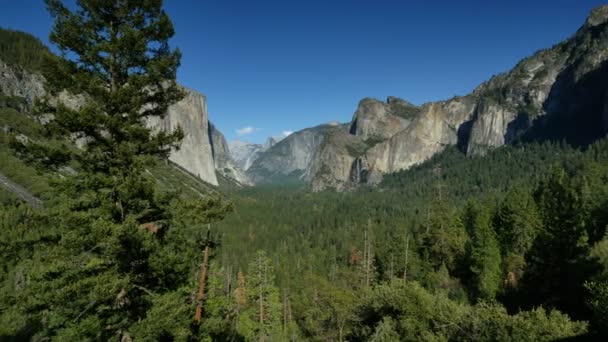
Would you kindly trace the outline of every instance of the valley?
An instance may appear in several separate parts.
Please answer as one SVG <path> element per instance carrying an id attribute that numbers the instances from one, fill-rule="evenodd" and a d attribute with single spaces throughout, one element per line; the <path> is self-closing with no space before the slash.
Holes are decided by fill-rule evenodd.
<path id="1" fill-rule="evenodd" d="M 321 123 L 259 144 L 228 140 L 210 118 L 207 96 L 179 84 L 175 78 L 181 55 L 168 47 L 174 29 L 160 1 L 116 2 L 116 7 L 93 2 L 81 12 L 72 12 L 57 1 L 48 1 L 55 22 L 50 41 L 81 59 L 55 53 L 29 33 L 0 29 L 0 340 L 14 341 L 508 341 L 603 340 L 608 334 L 608 89 L 608 5 L 596 7 L 572 37 L 522 60 L 510 71 L 493 76 L 466 95 L 418 106 L 398 97 L 361 99 L 350 122 Z M 106 18 L 101 14 L 129 18 L 119 25 L 122 35 L 105 36 Z"/>

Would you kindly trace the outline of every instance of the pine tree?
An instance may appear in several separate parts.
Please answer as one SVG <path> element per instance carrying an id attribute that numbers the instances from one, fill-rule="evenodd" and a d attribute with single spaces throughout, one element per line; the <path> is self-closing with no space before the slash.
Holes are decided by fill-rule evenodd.
<path id="1" fill-rule="evenodd" d="M 530 190 L 520 187 L 514 187 L 508 192 L 500 206 L 497 215 L 495 225 L 500 228 L 500 240 L 506 254 L 524 255 L 530 248 L 539 231 L 542 227 L 542 223 L 535 203 Z"/>
<path id="2" fill-rule="evenodd" d="M 475 296 L 481 299 L 490 300 L 494 298 L 499 288 L 501 277 L 501 258 L 499 245 L 496 238 L 496 234 L 491 224 L 491 216 L 487 209 L 480 204 L 475 202 L 470 202 L 465 211 L 465 220 L 467 228 L 471 237 L 470 248 L 468 260 L 473 277 L 473 284 Z"/>
<path id="3" fill-rule="evenodd" d="M 146 118 L 165 116 L 168 106 L 184 97 L 175 80 L 180 58 L 180 51 L 170 49 L 168 41 L 174 34 L 172 23 L 162 8 L 162 0 L 133 1 L 121 0 L 105 1 L 81 0 L 77 2 L 79 10 L 72 12 L 58 0 L 46 0 L 47 6 L 55 21 L 50 39 L 62 53 L 62 59 L 49 59 L 44 69 L 49 96 L 37 110 L 52 119 L 45 125 L 47 136 L 76 142 L 80 148 L 72 148 L 68 142 L 59 145 L 37 144 L 33 141 L 20 150 L 27 156 L 46 166 L 57 168 L 70 164 L 77 167 L 78 173 L 62 182 L 64 192 L 71 201 L 72 208 L 85 211 L 91 210 L 118 223 L 134 218 L 141 223 L 162 219 L 162 212 L 155 198 L 153 183 L 144 176 L 144 169 L 155 156 L 166 157 L 172 148 L 176 146 L 183 135 L 180 129 L 173 132 L 152 132 L 145 124 Z M 77 104 L 70 104 L 65 98 L 79 99 Z M 58 95 L 65 90 L 69 95 Z"/>
<path id="4" fill-rule="evenodd" d="M 455 271 L 457 264 L 464 256 L 465 250 L 465 245 L 468 238 L 461 220 L 455 209 L 448 204 L 444 199 L 438 199 L 431 204 L 425 222 L 423 223 L 421 235 L 422 239 L 421 250 L 422 253 L 435 269 L 439 269 L 444 263 L 450 271 Z"/>
<path id="5" fill-rule="evenodd" d="M 202 258 L 195 232 L 203 223 L 221 219 L 227 210 L 221 201 L 211 198 L 186 201 L 156 191 L 155 181 L 146 175 L 145 170 L 157 157 L 165 158 L 182 136 L 182 132 L 153 132 L 144 125 L 147 118 L 163 116 L 170 105 L 183 96 L 175 81 L 180 54 L 169 47 L 168 41 L 174 34 L 173 27 L 159 0 L 113 0 L 107 1 L 77 0 L 77 11 L 72 11 L 57 0 L 47 0 L 47 6 L 55 21 L 50 39 L 62 53 L 62 58 L 48 60 L 44 67 L 49 97 L 40 104 L 38 111 L 45 115 L 47 139 L 41 143 L 32 138 L 25 145 L 12 142 L 22 156 L 42 166 L 57 169 L 69 165 L 77 171 L 58 182 L 50 211 L 39 229 L 53 231 L 53 239 L 42 238 L 34 243 L 32 255 L 15 267 L 28 278 L 27 284 L 11 291 L 12 301 L 21 303 L 17 309 L 27 320 L 27 331 L 35 339 L 80 340 L 130 339 L 136 330 L 147 331 L 145 324 L 155 324 L 147 316 L 158 317 L 165 307 L 180 313 L 172 321 L 178 325 L 158 333 L 176 338 L 189 330 L 184 313 L 191 319 L 195 307 L 188 304 L 186 287 L 194 277 L 188 267 Z M 196 222 L 186 222 L 189 215 L 196 216 Z"/>
<path id="6" fill-rule="evenodd" d="M 542 228 L 542 224 L 535 201 L 531 194 L 531 190 L 521 187 L 514 187 L 507 193 L 498 210 L 495 216 L 494 222 L 502 250 L 505 274 L 505 289 L 513 290 L 518 288 L 526 267 L 525 258 L 526 253 L 530 250 L 535 239 Z"/>
<path id="7" fill-rule="evenodd" d="M 247 308 L 239 314 L 237 326 L 237 331 L 249 341 L 266 341 L 281 340 L 283 336 L 282 322 L 283 318 L 282 313 L 282 305 L 278 289 L 274 283 L 275 279 L 274 269 L 270 260 L 264 251 L 258 251 L 249 264 L 246 291 L 246 298 Z"/>
<path id="8" fill-rule="evenodd" d="M 595 261 L 588 258 L 589 252 L 588 238 L 586 226 L 590 219 L 581 189 L 563 169 L 557 167 L 547 178 L 540 183 L 534 195 L 540 212 L 544 228 L 539 234 L 530 250 L 526 256 L 528 267 L 524 276 L 525 287 L 529 297 L 530 304 L 537 305 L 541 303 L 553 306 L 566 311 L 575 317 L 582 314 L 586 311 L 583 304 L 583 282 L 596 272 Z"/>

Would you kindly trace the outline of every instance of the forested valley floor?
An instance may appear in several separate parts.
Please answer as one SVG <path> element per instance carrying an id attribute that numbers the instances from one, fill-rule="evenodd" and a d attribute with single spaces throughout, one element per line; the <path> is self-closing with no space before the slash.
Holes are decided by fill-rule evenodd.
<path id="1" fill-rule="evenodd" d="M 604 138 L 590 145 L 574 147 L 562 142 L 530 142 L 497 148 L 483 157 L 469 158 L 454 146 L 409 170 L 385 176 L 381 184 L 348 192 L 310 192 L 307 185 L 295 181 L 268 186 L 239 188 L 225 181 L 216 189 L 167 161 L 168 146 L 179 141 L 179 133 L 153 133 L 142 125 L 140 114 L 159 115 L 181 96 L 174 78 L 180 55 L 166 47 L 151 55 L 132 47 L 166 45 L 174 30 L 159 1 L 145 1 L 146 7 L 131 8 L 133 2 L 120 2 L 126 8 L 104 7 L 105 2 L 92 2 L 91 15 L 71 13 L 55 1 L 48 1 L 58 20 L 51 40 L 67 51 L 82 51 L 77 39 L 82 30 L 91 35 L 105 24 L 95 11 L 128 13 L 125 32 L 139 27 L 141 35 L 117 35 L 105 48 L 120 52 L 127 63 L 119 65 L 102 53 L 103 62 L 124 70 L 121 78 L 106 70 L 99 75 L 68 60 L 56 60 L 40 42 L 22 33 L 0 31 L 0 59 L 33 72 L 42 70 L 45 58 L 50 60 L 49 82 L 56 87 L 68 85 L 75 94 L 90 94 L 90 103 L 79 109 L 49 105 L 55 120 L 44 125 L 24 97 L 0 95 L 0 173 L 44 202 L 43 208 L 33 208 L 10 191 L 0 187 L 0 341 L 414 341 L 533 341 L 566 339 L 601 340 L 608 332 L 608 140 Z M 87 137 L 79 149 L 69 140 L 76 132 Z M 136 73 L 124 66 L 132 64 L 148 72 Z M 159 107 L 145 106 L 158 94 Z M 83 27 L 78 20 L 99 20 Z"/>

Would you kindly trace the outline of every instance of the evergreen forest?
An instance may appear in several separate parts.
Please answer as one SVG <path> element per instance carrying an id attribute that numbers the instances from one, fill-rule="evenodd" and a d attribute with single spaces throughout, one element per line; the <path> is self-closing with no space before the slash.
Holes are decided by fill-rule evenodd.
<path id="1" fill-rule="evenodd" d="M 43 201 L 42 207 L 34 207 L 0 187 L 0 341 L 514 341 L 603 340 L 608 334 L 608 137 L 576 148 L 558 139 L 514 144 L 492 150 L 484 156 L 470 158 L 455 146 L 410 169 L 387 175 L 379 185 L 363 187 L 351 192 L 311 192 L 306 183 L 290 182 L 242 188 L 223 180 L 218 188 L 197 179 L 166 159 L 183 137 L 181 130 L 157 132 L 145 127 L 142 120 L 160 116 L 184 95 L 175 78 L 182 54 L 170 44 L 175 29 L 160 0 L 112 1 L 79 0 L 80 11 L 74 13 L 57 0 L 45 1 L 55 21 L 50 40 L 64 55 L 53 55 L 40 41 L 25 33 L 0 29 L 0 60 L 25 71 L 43 73 L 49 97 L 30 104 L 25 98 L 0 94 L 0 129 L 0 154 L 0 171 Z M 87 94 L 81 106 L 72 107 L 49 99 L 65 90 L 73 94 Z"/>

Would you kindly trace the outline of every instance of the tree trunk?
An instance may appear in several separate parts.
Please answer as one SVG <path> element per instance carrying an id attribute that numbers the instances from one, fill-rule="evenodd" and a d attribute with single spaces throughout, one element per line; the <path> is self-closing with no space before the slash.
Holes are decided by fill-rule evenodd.
<path id="1" fill-rule="evenodd" d="M 210 247 L 207 244 L 204 250 L 204 258 L 203 263 L 201 266 L 201 274 L 199 286 L 199 290 L 197 296 L 197 304 L 195 316 L 195 322 L 199 325 L 201 320 L 202 314 L 202 308 L 203 300 L 205 292 L 205 288 L 207 273 L 208 263 L 209 251 Z"/>
<path id="2" fill-rule="evenodd" d="M 258 256 L 258 261 L 259 265 L 258 270 L 258 274 L 260 281 L 262 284 L 260 284 L 259 293 L 259 321 L 260 325 L 264 325 L 264 308 L 263 297 L 264 285 L 266 285 L 261 282 L 263 282 L 262 272 L 261 257 Z"/>
<path id="3" fill-rule="evenodd" d="M 287 324 L 288 326 L 287 317 L 287 294 L 284 288 L 283 290 L 283 331 L 285 336 L 287 336 Z"/>
<path id="4" fill-rule="evenodd" d="M 408 258 L 409 240 L 409 235 L 406 235 L 406 239 L 405 256 L 404 272 L 403 277 L 404 281 L 407 281 L 407 270 Z"/>
<path id="5" fill-rule="evenodd" d="M 364 244 L 364 258 L 363 262 L 365 275 L 365 287 L 369 286 L 369 270 L 368 265 L 369 267 L 368 260 L 369 256 L 368 255 L 368 233 L 366 229 L 365 233 Z"/>

